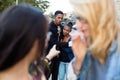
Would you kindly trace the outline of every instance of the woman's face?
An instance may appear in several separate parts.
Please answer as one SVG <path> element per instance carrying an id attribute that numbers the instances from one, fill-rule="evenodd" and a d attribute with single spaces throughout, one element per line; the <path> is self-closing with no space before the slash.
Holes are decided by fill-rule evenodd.
<path id="1" fill-rule="evenodd" d="M 63 31 L 63 35 L 65 36 L 69 35 L 69 34 L 71 30 L 69 26 L 64 26 Z"/>
<path id="2" fill-rule="evenodd" d="M 82 18 L 77 18 L 76 25 L 78 29 L 78 31 L 81 31 L 84 35 L 85 38 L 88 38 L 90 34 L 90 28 L 87 21 Z"/>

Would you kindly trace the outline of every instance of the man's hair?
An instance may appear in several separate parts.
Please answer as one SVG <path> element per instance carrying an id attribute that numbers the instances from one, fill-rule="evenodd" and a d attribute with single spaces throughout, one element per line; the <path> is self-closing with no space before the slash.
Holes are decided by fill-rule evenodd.
<path id="1" fill-rule="evenodd" d="M 62 11 L 58 10 L 57 10 L 54 15 L 55 16 L 59 14 L 64 14 Z"/>

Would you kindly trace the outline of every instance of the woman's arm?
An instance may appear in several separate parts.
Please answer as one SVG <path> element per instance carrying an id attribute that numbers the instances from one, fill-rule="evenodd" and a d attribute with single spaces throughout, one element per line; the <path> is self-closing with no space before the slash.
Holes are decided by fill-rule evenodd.
<path id="1" fill-rule="evenodd" d="M 72 63 L 73 69 L 75 74 L 78 75 L 80 72 L 81 67 L 84 59 L 87 52 L 87 41 L 85 40 L 86 41 L 82 41 L 80 35 L 81 37 L 81 33 L 80 33 L 76 34 L 76 35 L 72 37 L 72 47 L 75 58 L 73 62 Z M 82 34 L 82 36 L 83 36 L 83 35 Z"/>

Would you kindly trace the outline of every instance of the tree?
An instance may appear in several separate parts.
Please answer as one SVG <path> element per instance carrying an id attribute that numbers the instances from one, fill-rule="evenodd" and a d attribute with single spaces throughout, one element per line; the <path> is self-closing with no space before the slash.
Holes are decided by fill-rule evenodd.
<path id="1" fill-rule="evenodd" d="M 18 0 L 19 5 L 21 3 L 29 3 L 34 6 L 40 8 L 45 12 L 46 10 L 49 6 L 49 2 L 46 0 Z M 16 3 L 16 0 L 0 0 L 0 11 L 4 10 L 5 8 L 11 5 Z"/>
<path id="2" fill-rule="evenodd" d="M 50 19 L 53 20 L 54 19 L 54 15 L 51 11 L 49 14 Z"/>
<path id="3" fill-rule="evenodd" d="M 45 0 L 39 0 L 38 3 L 38 7 L 41 8 L 45 13 L 46 10 L 49 6 L 49 2 Z"/>
<path id="4" fill-rule="evenodd" d="M 12 0 L 0 0 L 0 12 L 9 6 L 12 5 Z"/>
<path id="5" fill-rule="evenodd" d="M 49 2 L 45 0 L 19 0 L 18 4 L 19 3 L 29 3 L 36 7 L 41 8 L 45 13 L 46 10 L 49 6 Z"/>

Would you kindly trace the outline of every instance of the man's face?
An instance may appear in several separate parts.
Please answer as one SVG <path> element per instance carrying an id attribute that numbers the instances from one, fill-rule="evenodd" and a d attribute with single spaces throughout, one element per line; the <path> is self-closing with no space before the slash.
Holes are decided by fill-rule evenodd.
<path id="1" fill-rule="evenodd" d="M 54 21 L 56 25 L 62 24 L 61 23 L 63 19 L 63 14 L 58 14 L 54 17 Z"/>

